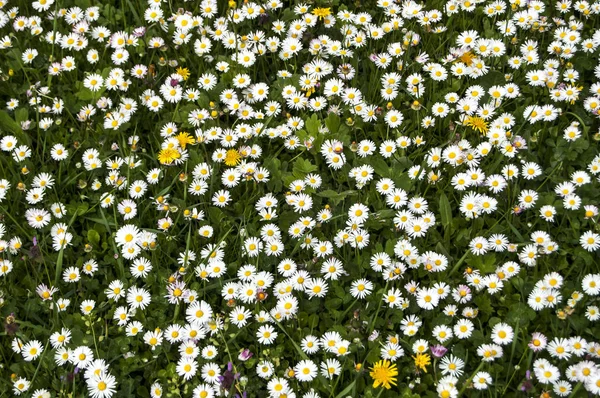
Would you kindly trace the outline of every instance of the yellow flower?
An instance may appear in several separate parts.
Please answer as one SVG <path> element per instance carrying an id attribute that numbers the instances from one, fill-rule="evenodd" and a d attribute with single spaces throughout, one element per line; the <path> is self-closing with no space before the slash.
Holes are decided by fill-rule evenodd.
<path id="1" fill-rule="evenodd" d="M 327 16 L 331 15 L 331 13 L 330 8 L 315 8 L 312 12 L 312 14 L 316 16 L 320 19 L 324 19 Z"/>
<path id="2" fill-rule="evenodd" d="M 371 369 L 370 375 L 374 380 L 373 387 L 377 388 L 381 385 L 387 389 L 391 389 L 391 385 L 396 385 L 396 377 L 394 377 L 398 375 L 396 364 L 391 364 L 391 362 L 387 360 L 376 362 Z"/>
<path id="3" fill-rule="evenodd" d="M 182 156 L 181 155 L 177 149 L 169 148 L 160 151 L 158 158 L 159 162 L 164 165 L 168 165 L 170 164 L 177 159 L 178 159 Z"/>
<path id="4" fill-rule="evenodd" d="M 431 364 L 431 359 L 429 354 L 425 353 L 425 354 L 421 353 L 417 353 L 416 356 L 411 357 L 414 359 L 415 365 L 416 367 L 422 369 L 426 374 L 427 372 L 426 366 Z"/>
<path id="5" fill-rule="evenodd" d="M 460 56 L 458 60 L 459 60 L 465 64 L 467 66 L 471 66 L 475 57 L 475 55 L 470 51 L 468 51 L 466 52 Z"/>
<path id="6" fill-rule="evenodd" d="M 238 150 L 234 149 L 231 149 L 226 152 L 225 160 L 225 164 L 228 166 L 235 166 L 239 164 L 241 159 L 241 156 Z"/>
<path id="7" fill-rule="evenodd" d="M 488 127 L 487 123 L 483 118 L 479 117 L 469 116 L 464 123 L 465 126 L 468 126 L 477 131 L 481 133 L 487 133 L 488 129 Z"/>
<path id="8" fill-rule="evenodd" d="M 188 144 L 193 145 L 195 142 L 195 138 L 190 135 L 189 133 L 185 132 L 180 132 L 176 137 L 179 142 L 180 145 L 184 150 Z"/>
<path id="9" fill-rule="evenodd" d="M 188 68 L 183 68 L 179 67 L 176 71 L 177 74 L 182 77 L 184 81 L 188 79 L 190 75 L 190 72 Z"/>

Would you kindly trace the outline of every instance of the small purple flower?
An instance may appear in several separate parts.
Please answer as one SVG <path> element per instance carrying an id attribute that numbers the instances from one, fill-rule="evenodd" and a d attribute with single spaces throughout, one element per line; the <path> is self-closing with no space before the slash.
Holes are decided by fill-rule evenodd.
<path id="1" fill-rule="evenodd" d="M 74 381 L 76 375 L 79 373 L 80 369 L 77 367 L 75 367 L 74 371 L 68 373 L 66 379 L 68 383 L 70 383 Z"/>
<path id="2" fill-rule="evenodd" d="M 376 330 L 374 330 L 371 334 L 368 339 L 368 341 L 372 341 L 371 342 L 375 340 L 379 337 L 379 332 Z"/>
<path id="3" fill-rule="evenodd" d="M 33 245 L 30 251 L 29 256 L 34 260 L 40 257 L 41 255 L 41 251 L 38 245 L 38 242 L 36 237 L 33 237 Z"/>
<path id="4" fill-rule="evenodd" d="M 267 24 L 269 21 L 270 15 L 267 13 L 263 13 L 259 15 L 259 24 L 262 25 Z"/>
<path id="5" fill-rule="evenodd" d="M 170 79 L 170 83 L 171 87 L 177 87 L 179 84 L 179 80 L 175 79 Z"/>
<path id="6" fill-rule="evenodd" d="M 522 391 L 526 391 L 524 392 L 530 391 L 533 387 L 533 383 L 530 381 L 531 377 L 531 372 L 532 371 L 528 370 L 526 372 L 526 380 L 522 382 L 520 389 Z"/>
<path id="7" fill-rule="evenodd" d="M 432 353 L 436 358 L 440 358 L 444 356 L 447 353 L 448 349 L 441 345 L 437 345 L 435 346 L 431 346 L 430 348 Z"/>
<path id="8" fill-rule="evenodd" d="M 142 26 L 143 27 L 138 27 L 133 31 L 133 35 L 138 38 L 144 36 L 146 32 L 146 28 Z"/>
<path id="9" fill-rule="evenodd" d="M 238 379 L 240 375 L 239 373 L 233 373 L 233 366 L 231 362 L 229 362 L 227 368 L 227 369 L 223 374 L 222 376 L 219 376 L 218 380 L 219 380 L 221 388 L 222 388 L 228 391 L 230 390 L 234 383 L 234 381 Z"/>
<path id="10" fill-rule="evenodd" d="M 21 126 L 22 130 L 29 130 L 29 129 L 31 126 L 31 122 L 30 120 L 26 120 L 21 122 Z"/>
<path id="11" fill-rule="evenodd" d="M 250 359 L 253 355 L 253 354 L 250 350 L 246 348 L 241 351 L 238 357 L 238 359 L 242 361 L 246 361 Z"/>

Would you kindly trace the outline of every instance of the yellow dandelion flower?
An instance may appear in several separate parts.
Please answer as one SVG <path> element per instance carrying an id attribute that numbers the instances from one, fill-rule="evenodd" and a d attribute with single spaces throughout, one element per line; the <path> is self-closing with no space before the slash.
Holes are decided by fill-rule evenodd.
<path id="1" fill-rule="evenodd" d="M 171 148 L 168 148 L 161 150 L 158 156 L 158 159 L 160 163 L 164 165 L 168 165 L 170 164 L 181 157 L 181 155 L 177 149 Z"/>
<path id="2" fill-rule="evenodd" d="M 475 57 L 475 56 L 471 51 L 467 51 L 459 57 L 459 60 L 465 64 L 467 66 L 471 66 Z"/>
<path id="3" fill-rule="evenodd" d="M 176 71 L 177 74 L 182 77 L 184 81 L 188 79 L 190 76 L 190 72 L 188 68 L 185 68 L 179 67 Z"/>
<path id="4" fill-rule="evenodd" d="M 189 133 L 185 132 L 180 132 L 176 137 L 180 145 L 184 150 L 188 144 L 193 145 L 195 142 L 195 138 L 190 135 Z"/>
<path id="5" fill-rule="evenodd" d="M 376 362 L 371 369 L 370 376 L 374 379 L 373 386 L 374 388 L 378 388 L 381 385 L 387 389 L 391 389 L 391 385 L 397 385 L 396 383 L 398 372 L 396 365 L 387 360 Z"/>
<path id="6" fill-rule="evenodd" d="M 235 166 L 239 164 L 241 160 L 241 156 L 238 150 L 235 149 L 231 149 L 226 152 L 225 160 L 225 164 L 228 166 Z"/>
<path id="7" fill-rule="evenodd" d="M 479 117 L 469 116 L 463 124 L 472 128 L 472 129 L 481 133 L 487 133 L 488 129 L 488 125 L 487 123 L 483 118 Z"/>
<path id="8" fill-rule="evenodd" d="M 416 356 L 411 357 L 414 359 L 415 365 L 416 367 L 422 369 L 426 374 L 427 372 L 426 366 L 431 364 L 431 358 L 429 354 L 425 353 L 425 354 L 421 353 L 417 353 Z"/>
<path id="9" fill-rule="evenodd" d="M 320 19 L 323 19 L 331 14 L 330 8 L 315 8 L 312 12 L 312 14 L 316 16 Z"/>

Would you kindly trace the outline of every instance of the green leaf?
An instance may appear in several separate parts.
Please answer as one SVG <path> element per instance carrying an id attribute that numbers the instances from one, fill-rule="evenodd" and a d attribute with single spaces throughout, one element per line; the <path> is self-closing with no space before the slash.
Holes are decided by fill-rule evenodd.
<path id="1" fill-rule="evenodd" d="M 474 300 L 474 302 L 477 306 L 480 312 L 481 312 L 489 316 L 490 315 L 495 311 L 491 305 L 491 303 L 490 298 L 486 295 L 478 295 Z"/>
<path id="2" fill-rule="evenodd" d="M 274 319 L 274 321 L 277 325 L 284 333 L 292 344 L 298 353 L 302 358 L 303 359 L 308 359 L 308 357 L 300 347 L 295 341 L 295 340 L 291 338 L 287 331 L 278 321 Z"/>
<path id="3" fill-rule="evenodd" d="M 372 159 L 369 163 L 373 168 L 375 172 L 378 176 L 389 178 L 390 176 L 390 170 L 389 165 L 384 159 L 379 157 L 376 157 Z"/>
<path id="4" fill-rule="evenodd" d="M 517 302 L 510 306 L 508 313 L 504 321 L 512 325 L 517 324 L 518 321 L 523 324 L 527 324 L 527 320 L 531 321 L 535 319 L 537 313 L 527 305 L 521 302 Z"/>
<path id="5" fill-rule="evenodd" d="M 15 111 L 15 119 L 17 123 L 20 123 L 27 120 L 28 118 L 28 110 L 25 108 L 20 108 Z"/>
<path id="6" fill-rule="evenodd" d="M 75 94 L 77 98 L 83 101 L 89 101 L 93 99 L 94 97 L 94 93 L 89 89 L 83 86 L 83 84 L 79 81 L 78 80 L 75 84 L 75 89 L 78 90 Z"/>
<path id="7" fill-rule="evenodd" d="M 4 130 L 9 132 L 15 135 L 19 140 L 24 142 L 29 145 L 30 141 L 29 137 L 25 134 L 18 123 L 13 119 L 10 116 L 6 111 L 0 110 L 0 130 Z"/>
<path id="8" fill-rule="evenodd" d="M 337 133 L 340 125 L 340 118 L 334 113 L 330 113 L 325 121 L 325 123 L 330 133 Z"/>
<path id="9" fill-rule="evenodd" d="M 92 217 L 85 217 L 86 220 L 89 220 L 97 224 L 105 224 L 109 226 L 116 227 L 116 224 L 113 222 L 115 221 L 108 220 L 107 223 L 104 223 L 104 221 L 102 218 Z M 67 206 L 67 210 L 69 211 L 69 209 Z"/>
<path id="10" fill-rule="evenodd" d="M 513 224 L 509 221 L 507 223 L 511 229 L 512 231 L 516 236 L 519 240 L 520 241 L 524 241 L 523 237 Z"/>
<path id="11" fill-rule="evenodd" d="M 335 398 L 343 398 L 347 397 L 354 387 L 354 386 L 356 383 L 356 379 L 351 383 L 343 390 L 338 394 L 337 394 Z"/>
<path id="12" fill-rule="evenodd" d="M 132 3 L 131 0 L 127 0 L 126 2 L 128 5 L 131 12 L 135 19 L 135 21 L 138 26 L 142 24 L 140 17 L 137 12 L 136 9 Z"/>
<path id="13" fill-rule="evenodd" d="M 494 254 L 489 255 L 485 256 L 484 260 L 478 268 L 483 274 L 492 273 L 496 270 L 496 258 Z"/>
<path id="14" fill-rule="evenodd" d="M 449 201 L 447 197 L 444 193 L 442 193 L 439 200 L 439 207 L 441 215 L 441 219 L 443 227 L 446 228 L 451 224 L 452 220 L 452 216 L 451 207 Z"/>
<path id="15" fill-rule="evenodd" d="M 411 390 L 408 388 L 406 388 L 402 393 L 401 398 L 420 398 L 420 395 L 416 394 L 413 394 Z"/>
<path id="16" fill-rule="evenodd" d="M 332 310 L 338 309 L 341 305 L 342 303 L 342 299 L 337 298 L 333 298 L 326 301 L 325 306 L 327 309 Z"/>
<path id="17" fill-rule="evenodd" d="M 348 196 L 352 196 L 357 194 L 357 191 L 353 190 L 344 191 L 339 193 L 335 191 L 331 190 L 324 190 L 326 191 L 319 192 L 318 191 L 317 196 L 322 197 L 328 199 L 334 203 L 336 205 L 343 200 Z"/>
<path id="18" fill-rule="evenodd" d="M 77 206 L 76 211 L 77 215 L 84 215 L 89 209 L 89 205 L 87 202 L 83 202 L 83 203 Z"/>
<path id="19" fill-rule="evenodd" d="M 309 160 L 306 160 L 302 158 L 298 158 L 294 163 L 293 169 L 293 173 L 296 178 L 304 178 L 308 174 L 314 172 L 319 168 L 317 166 L 312 164 Z"/>
<path id="20" fill-rule="evenodd" d="M 303 142 L 307 140 L 308 136 L 307 131 L 302 129 L 302 130 L 297 131 L 296 135 L 301 142 Z"/>
<path id="21" fill-rule="evenodd" d="M 100 241 L 100 236 L 98 232 L 92 229 L 90 230 L 88 230 L 87 237 L 88 241 L 94 246 L 98 246 L 98 245 Z"/>
<path id="22" fill-rule="evenodd" d="M 495 85 L 501 85 L 506 83 L 506 80 L 504 75 L 499 71 L 497 70 L 489 72 L 485 77 L 481 79 L 481 86 L 487 89 Z"/>
<path id="23" fill-rule="evenodd" d="M 311 136 L 316 137 L 319 133 L 320 122 L 316 114 L 313 114 L 310 118 L 306 120 L 306 130 Z"/>
<path id="24" fill-rule="evenodd" d="M 225 217 L 222 211 L 219 209 L 215 207 L 210 207 L 207 211 L 208 215 L 208 219 L 213 223 L 215 223 L 220 224 L 224 217 Z"/>
<path id="25" fill-rule="evenodd" d="M 150 396 L 150 394 L 148 390 L 145 386 L 138 386 L 137 390 L 136 391 L 136 395 L 139 397 L 145 397 Z"/>

